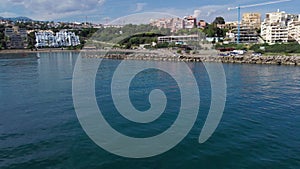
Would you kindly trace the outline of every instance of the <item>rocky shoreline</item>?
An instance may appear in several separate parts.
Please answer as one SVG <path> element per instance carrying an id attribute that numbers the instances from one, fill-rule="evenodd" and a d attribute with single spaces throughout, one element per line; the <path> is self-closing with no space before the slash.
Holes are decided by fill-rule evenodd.
<path id="1" fill-rule="evenodd" d="M 143 51 L 135 51 L 125 50 L 123 51 L 118 51 L 112 52 L 110 51 L 104 54 L 100 54 L 96 53 L 86 55 L 86 57 L 95 58 L 117 59 L 126 60 L 142 60 L 165 61 L 173 61 L 196 62 L 213 62 L 228 63 L 251 64 L 264 64 L 281 65 L 285 65 L 300 66 L 300 56 L 280 56 L 282 55 L 274 56 L 253 56 L 249 54 L 233 56 L 206 55 L 189 54 L 181 55 L 170 52 L 160 51 L 151 51 L 147 52 Z"/>

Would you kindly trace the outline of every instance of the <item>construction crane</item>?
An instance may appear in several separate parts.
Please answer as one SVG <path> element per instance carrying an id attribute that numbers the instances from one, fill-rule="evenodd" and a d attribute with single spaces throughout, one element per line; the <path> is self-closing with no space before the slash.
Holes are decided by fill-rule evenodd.
<path id="1" fill-rule="evenodd" d="M 241 9 L 253 7 L 255 7 L 267 5 L 279 3 L 291 1 L 292 0 L 277 0 L 279 1 L 274 1 L 262 3 L 247 5 L 242 6 L 238 5 L 237 7 L 229 8 L 228 7 L 229 12 L 231 10 L 237 10 L 238 14 L 238 31 L 237 44 L 241 43 L 240 42 L 240 33 L 241 17 Z"/>

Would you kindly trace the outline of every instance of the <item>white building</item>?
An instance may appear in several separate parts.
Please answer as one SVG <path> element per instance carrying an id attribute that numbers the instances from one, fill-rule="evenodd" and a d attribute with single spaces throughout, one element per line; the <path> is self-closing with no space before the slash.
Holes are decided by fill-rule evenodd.
<path id="1" fill-rule="evenodd" d="M 184 17 L 184 28 L 187 29 L 192 29 L 197 27 L 197 19 L 196 18 L 192 16 L 187 16 L 189 17 Z"/>
<path id="2" fill-rule="evenodd" d="M 162 43 L 167 42 L 169 43 L 176 42 L 174 43 L 178 42 L 182 42 L 197 41 L 195 42 L 199 41 L 199 35 L 187 35 L 185 36 L 164 36 L 158 37 L 158 43 Z"/>
<path id="3" fill-rule="evenodd" d="M 35 32 L 36 40 L 36 47 L 63 47 L 76 46 L 80 44 L 80 42 L 79 37 L 74 34 L 76 33 L 63 31 L 58 32 L 54 35 L 55 34 L 51 31 L 41 31 L 36 33 Z"/>
<path id="4" fill-rule="evenodd" d="M 288 27 L 286 26 L 282 26 L 274 24 L 272 25 L 267 26 L 263 27 L 262 25 L 262 31 L 261 35 L 266 42 L 271 44 L 278 43 L 284 43 L 288 42 L 289 37 L 288 36 Z"/>
<path id="5" fill-rule="evenodd" d="M 299 28 L 295 28 L 300 25 L 296 24 L 295 23 L 299 20 L 299 16 L 297 15 L 288 14 L 282 11 L 281 13 L 279 10 L 277 12 L 267 13 L 264 22 L 262 22 L 261 27 L 261 35 L 264 40 L 268 43 L 270 44 L 279 43 L 285 43 L 289 41 L 290 40 L 296 40 L 295 38 L 290 35 L 295 34 L 295 32 Z"/>
<path id="6" fill-rule="evenodd" d="M 299 20 L 297 21 L 290 22 L 288 23 L 289 31 L 289 37 L 295 40 L 300 44 L 300 22 Z"/>

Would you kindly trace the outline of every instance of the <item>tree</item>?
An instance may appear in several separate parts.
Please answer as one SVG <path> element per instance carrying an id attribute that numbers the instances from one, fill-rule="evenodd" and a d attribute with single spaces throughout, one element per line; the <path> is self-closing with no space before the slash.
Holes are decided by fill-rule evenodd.
<path id="1" fill-rule="evenodd" d="M 4 40 L 4 33 L 2 32 L 0 32 L 0 41 L 3 40 Z"/>
<path id="2" fill-rule="evenodd" d="M 169 43 L 167 42 L 163 42 L 165 43 L 158 43 L 156 47 L 159 48 L 165 48 L 169 47 Z"/>
<path id="3" fill-rule="evenodd" d="M 208 37 L 225 37 L 226 33 L 227 30 L 225 29 L 218 28 L 216 24 L 209 24 L 203 31 L 206 35 Z"/>
<path id="4" fill-rule="evenodd" d="M 225 24 L 225 21 L 223 17 L 219 16 L 218 18 L 217 16 L 213 22 L 213 24 Z"/>
<path id="5" fill-rule="evenodd" d="M 36 37 L 35 36 L 35 32 L 30 32 L 32 33 L 28 34 L 28 47 L 29 49 L 33 49 L 35 46 L 36 42 L 35 41 Z"/>
<path id="6" fill-rule="evenodd" d="M 214 25 L 211 24 L 209 25 L 204 29 L 204 34 L 205 32 L 206 36 L 210 37 L 214 37 L 216 32 L 215 33 Z"/>

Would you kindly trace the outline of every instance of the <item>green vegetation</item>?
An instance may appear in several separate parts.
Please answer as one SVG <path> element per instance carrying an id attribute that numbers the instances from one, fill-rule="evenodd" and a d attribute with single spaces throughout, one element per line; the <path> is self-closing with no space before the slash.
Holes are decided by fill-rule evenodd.
<path id="1" fill-rule="evenodd" d="M 226 36 L 226 32 L 229 30 L 218 28 L 216 24 L 209 24 L 203 31 L 207 36 L 208 37 L 224 37 Z"/>
<path id="2" fill-rule="evenodd" d="M 294 43 L 278 44 L 271 45 L 265 44 L 259 44 L 253 45 L 250 49 L 256 52 L 265 53 L 300 53 L 300 44 L 293 42 Z"/>
<path id="3" fill-rule="evenodd" d="M 3 33 L 0 32 L 0 50 L 1 50 L 3 46 L 4 48 L 5 40 L 4 42 L 4 37 Z"/>
<path id="4" fill-rule="evenodd" d="M 77 30 L 71 30 L 71 32 L 73 32 L 80 37 L 83 38 L 87 39 L 88 38 L 93 37 L 91 36 L 99 30 L 96 28 L 83 28 L 85 29 Z"/>
<path id="5" fill-rule="evenodd" d="M 131 48 L 133 46 L 137 46 L 141 44 L 151 44 L 153 42 L 157 43 L 157 37 L 162 36 L 164 35 L 160 34 L 158 34 L 149 32 L 147 33 L 143 33 L 134 35 L 124 39 L 117 43 L 121 46 L 128 49 L 129 48 Z"/>
<path id="6" fill-rule="evenodd" d="M 158 43 L 156 47 L 159 48 L 167 48 L 172 46 L 176 44 L 174 43 L 169 43 L 165 42 L 163 43 Z"/>
<path id="7" fill-rule="evenodd" d="M 81 44 L 76 46 L 71 46 L 67 47 L 67 50 L 81 50 L 83 47 L 83 45 Z"/>
<path id="8" fill-rule="evenodd" d="M 160 30 L 159 28 L 149 25 L 144 25 L 146 24 L 138 25 L 134 25 L 130 24 L 125 26 L 121 28 L 102 28 L 100 29 L 93 35 L 92 40 L 102 41 L 103 42 L 118 43 L 123 40 L 134 35 L 147 32 L 155 34 L 168 35 L 170 35 L 170 29 L 161 28 Z"/>
<path id="9" fill-rule="evenodd" d="M 30 35 L 29 33 L 27 38 L 28 38 L 27 42 L 28 40 L 28 46 L 27 47 L 28 49 L 32 49 L 35 48 L 35 42 L 36 44 L 35 39 L 35 32 L 31 32 Z"/>
<path id="10" fill-rule="evenodd" d="M 77 36 L 78 34 L 80 41 L 80 45 L 79 45 L 75 47 L 69 48 L 72 49 L 82 49 L 88 39 L 92 37 L 98 30 L 99 29 L 93 28 L 85 28 L 81 30 L 73 30 L 70 32 L 74 32 Z"/>
<path id="11" fill-rule="evenodd" d="M 139 46 L 139 44 L 148 44 L 150 45 L 144 47 L 148 48 L 151 47 L 151 43 L 153 42 L 157 43 L 157 37 L 159 36 L 170 35 L 171 33 L 170 29 L 161 28 L 160 30 L 159 28 L 146 24 L 138 25 L 128 24 L 123 27 L 119 28 L 115 27 L 105 28 L 101 28 L 96 31 L 85 33 L 84 31 L 80 32 L 76 32 L 81 37 L 87 37 L 85 38 L 80 38 L 86 41 L 87 39 L 87 44 L 91 44 L 89 45 L 94 46 L 97 48 L 114 47 L 120 47 L 128 49 L 134 47 Z"/>
<path id="12" fill-rule="evenodd" d="M 237 50 L 247 50 L 252 46 L 250 46 L 246 44 L 238 44 L 234 43 L 228 44 L 223 44 L 217 43 L 215 46 L 216 49 L 227 48 L 233 48 Z"/>
<path id="13" fill-rule="evenodd" d="M 25 28 L 30 24 L 28 23 L 21 22 L 17 22 L 16 21 L 15 26 L 18 26 L 20 28 Z"/>
<path id="14" fill-rule="evenodd" d="M 219 24 L 225 24 L 225 21 L 223 17 L 216 17 L 214 21 L 212 22 L 214 23 L 208 24 L 207 24 L 206 28 L 204 28 L 203 32 L 205 33 L 207 37 L 224 37 L 226 36 L 226 32 L 228 32 L 228 29 L 222 29 L 217 26 Z"/>
<path id="15" fill-rule="evenodd" d="M 300 53 L 300 44 L 293 42 L 294 43 L 277 44 L 271 45 L 264 43 L 266 44 L 256 44 L 252 45 L 248 44 L 238 44 L 234 43 L 230 44 L 216 44 L 215 48 L 217 49 L 228 48 L 233 48 L 239 50 L 253 50 L 254 52 L 263 53 L 274 53 L 272 54 L 279 53 L 285 54 L 292 53 Z"/>
<path id="16" fill-rule="evenodd" d="M 182 29 L 175 33 L 173 34 L 176 35 L 191 35 L 198 34 L 202 32 L 203 31 L 197 28 L 192 28 L 194 29 Z"/>
<path id="17" fill-rule="evenodd" d="M 183 44 L 177 44 L 174 42 L 170 43 L 166 42 L 162 43 L 158 43 L 157 38 L 157 37 L 161 36 L 165 36 L 164 35 L 150 32 L 146 32 L 148 33 L 144 33 L 136 34 L 134 35 L 124 39 L 117 43 L 119 44 L 114 46 L 115 47 L 119 47 L 127 49 L 130 49 L 138 47 L 142 44 L 146 46 L 143 47 L 148 49 L 159 48 L 183 48 L 186 50 L 184 51 L 192 50 L 192 48 L 190 47 L 197 46 L 198 43 L 196 42 L 188 42 L 189 45 Z"/>
<path id="18" fill-rule="evenodd" d="M 114 47 L 119 47 L 123 48 L 128 49 L 132 48 L 137 47 L 141 44 L 149 44 L 144 46 L 146 47 L 144 48 L 161 48 L 178 47 L 182 47 L 182 45 L 176 45 L 175 42 L 169 43 L 168 42 L 160 43 L 157 42 L 157 37 L 161 36 L 165 36 L 164 35 L 155 33 L 148 32 L 146 33 L 142 33 L 134 35 L 124 39 L 117 43 L 119 45 Z M 156 45 L 157 46 L 152 46 L 153 41 Z"/>
<path id="19" fill-rule="evenodd" d="M 4 29 L 5 29 L 4 25 L 0 25 L 0 49 L 1 51 L 2 47 L 5 47 L 5 42 Z"/>
<path id="20" fill-rule="evenodd" d="M 225 19 L 223 17 L 219 16 L 218 18 L 217 16 L 213 22 L 213 24 L 225 24 Z"/>

